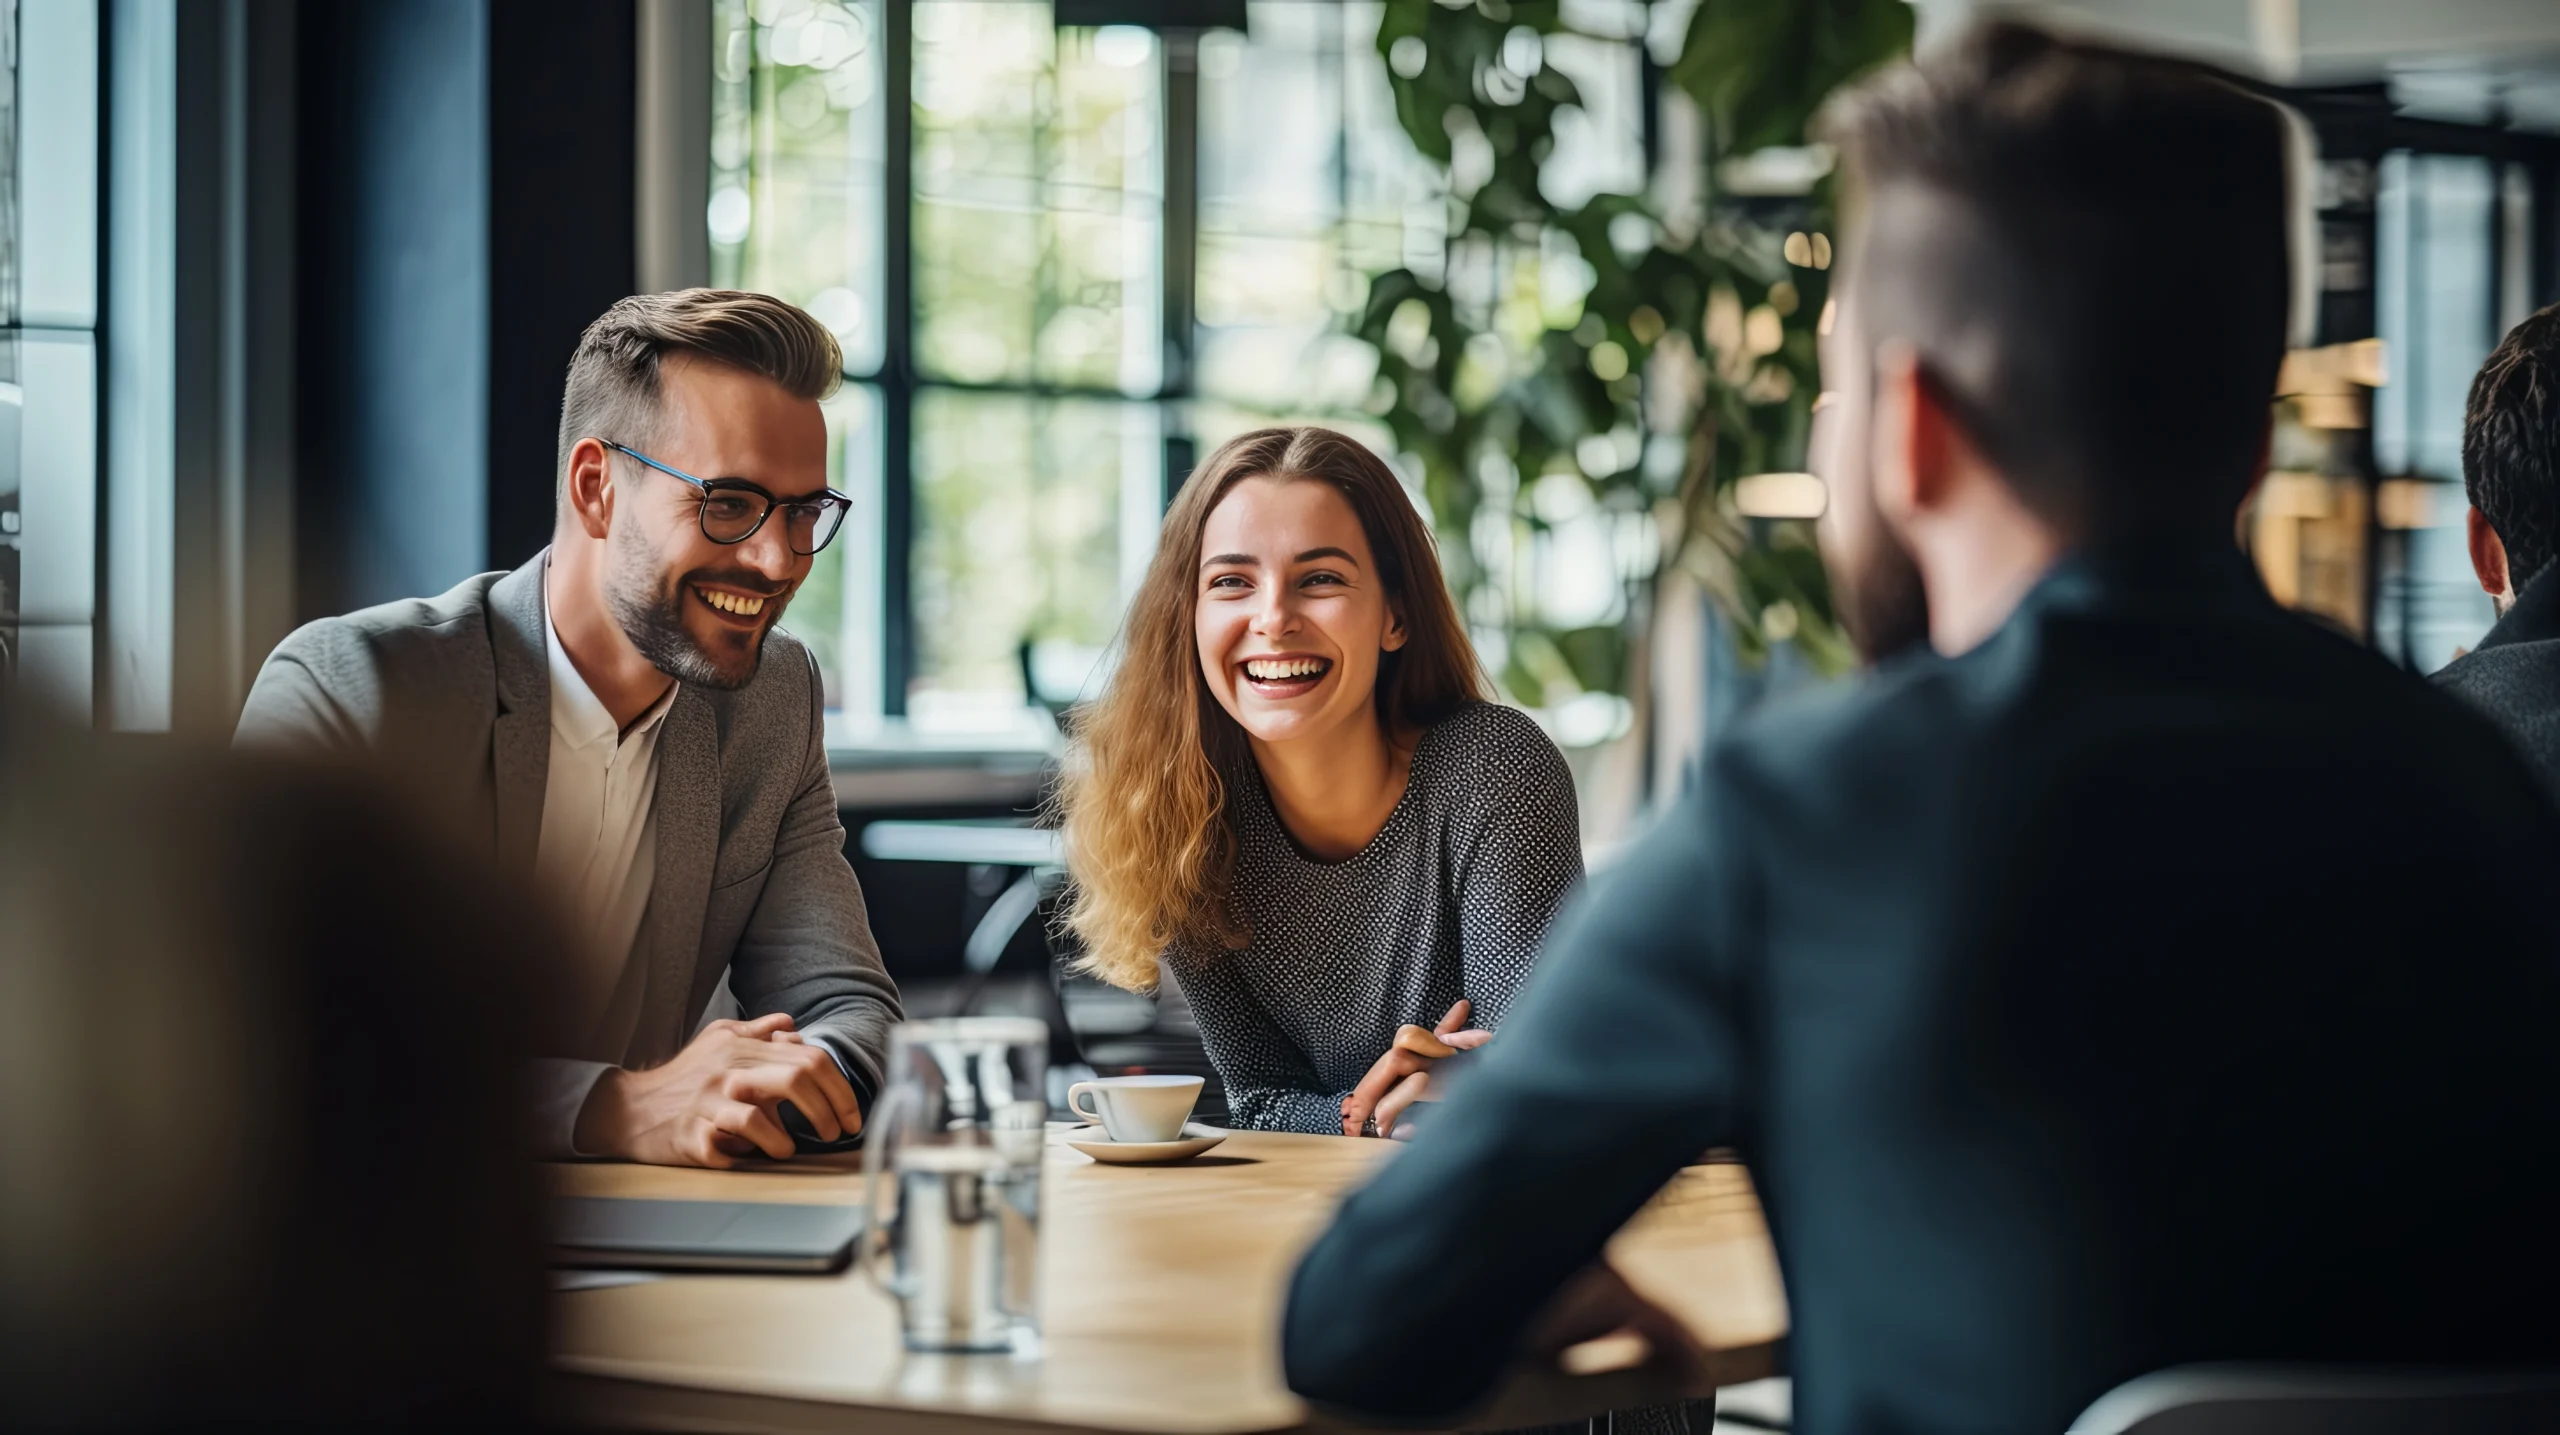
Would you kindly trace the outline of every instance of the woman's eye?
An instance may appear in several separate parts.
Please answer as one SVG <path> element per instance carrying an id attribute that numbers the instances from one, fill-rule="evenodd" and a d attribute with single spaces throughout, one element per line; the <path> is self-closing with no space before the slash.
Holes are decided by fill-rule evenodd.
<path id="1" fill-rule="evenodd" d="M 1307 576 L 1302 582 L 1306 586 L 1339 586 L 1343 583 L 1339 575 L 1329 572 L 1318 572 Z"/>
<path id="2" fill-rule="evenodd" d="M 1207 585 L 1210 591 L 1234 591 L 1241 590 L 1248 586 L 1245 579 L 1239 575 L 1227 574 L 1212 578 Z"/>

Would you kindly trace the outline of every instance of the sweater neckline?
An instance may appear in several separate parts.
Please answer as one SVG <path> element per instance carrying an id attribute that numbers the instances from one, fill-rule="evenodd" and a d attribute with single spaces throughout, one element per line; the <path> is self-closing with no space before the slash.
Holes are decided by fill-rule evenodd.
<path id="1" fill-rule="evenodd" d="M 1331 860 L 1311 856 L 1291 833 L 1278 811 L 1257 763 L 1247 757 L 1256 810 L 1278 848 L 1291 860 L 1302 867 L 1328 872 L 1350 871 L 1365 866 L 1410 824 L 1417 790 L 1424 778 L 1426 760 L 1447 720 L 1423 729 L 1410 758 L 1405 786 L 1386 820 L 1359 850 L 1343 858 Z"/>

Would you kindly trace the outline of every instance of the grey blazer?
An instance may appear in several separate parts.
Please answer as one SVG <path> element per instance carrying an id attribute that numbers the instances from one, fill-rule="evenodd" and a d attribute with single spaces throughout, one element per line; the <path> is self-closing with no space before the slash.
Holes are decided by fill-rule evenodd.
<path id="1" fill-rule="evenodd" d="M 546 1151 L 571 1155 L 574 1123 L 592 1085 L 609 1066 L 644 1067 L 669 1059 L 686 1041 L 725 971 L 746 1015 L 784 1012 L 844 1065 L 866 1107 L 879 1086 L 887 1030 L 902 1015 L 849 864 L 823 741 L 822 690 L 808 650 L 778 629 L 768 635 L 758 675 L 736 692 L 681 686 L 659 735 L 654 886 L 632 956 L 645 983 L 637 1025 L 618 1051 L 593 1049 L 615 1038 L 597 1036 L 538 1065 L 535 1122 Z M 430 794 L 510 870 L 533 873 L 547 779 L 551 718 L 542 581 L 548 551 L 518 570 L 474 576 L 435 599 L 403 600 L 308 624 L 290 635 L 266 661 L 247 700 L 234 743 L 378 758 Z"/>

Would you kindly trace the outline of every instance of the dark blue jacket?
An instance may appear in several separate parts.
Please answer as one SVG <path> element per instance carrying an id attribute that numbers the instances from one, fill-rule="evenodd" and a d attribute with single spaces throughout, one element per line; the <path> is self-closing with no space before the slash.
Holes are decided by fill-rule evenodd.
<path id="1" fill-rule="evenodd" d="M 1992 640 L 1954 660 L 1919 653 L 1810 703 L 1764 712 L 1712 751 L 1701 784 L 1562 916 L 1540 968 L 1466 1085 L 1342 1212 L 1297 1270 L 1283 1334 L 1290 1384 L 1315 1402 L 1392 1418 L 1442 1417 L 1487 1391 L 1535 1310 L 1678 1167 L 1712 1145 L 1738 1147 L 1759 1185 L 1789 1291 L 1798 1430 L 2057 1434 L 2099 1393 L 2145 1370 L 2204 1359 L 2498 1360 L 2560 1353 L 2560 1222 L 2552 1214 L 2560 1138 L 2560 907 L 2515 898 L 2560 887 L 2560 817 L 2482 721 L 2383 660 L 2278 609 L 2236 552 L 2186 549 L 2075 558 L 2047 577 Z"/>
<path id="2" fill-rule="evenodd" d="M 2553 793 L 2560 794 L 2560 580 L 2558 563 L 2533 580 L 2475 649 L 2438 672 L 2434 681 L 2488 717 L 2509 736 Z"/>

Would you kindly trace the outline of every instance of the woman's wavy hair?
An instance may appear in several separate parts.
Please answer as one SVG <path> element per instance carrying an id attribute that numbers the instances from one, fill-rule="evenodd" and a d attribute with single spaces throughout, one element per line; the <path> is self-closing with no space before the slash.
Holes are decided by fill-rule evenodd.
<path id="1" fill-rule="evenodd" d="M 1064 922 L 1085 946 L 1079 968 L 1123 988 L 1144 991 L 1157 985 L 1159 957 L 1178 942 L 1241 947 L 1249 938 L 1227 900 L 1239 844 L 1228 802 L 1233 777 L 1252 759 L 1245 735 L 1212 694 L 1202 676 L 1195 640 L 1196 577 L 1206 522 L 1229 490 L 1247 478 L 1274 477 L 1330 484 L 1358 515 L 1390 603 L 1408 633 L 1404 647 L 1382 655 L 1375 687 L 1377 717 L 1391 742 L 1437 723 L 1468 701 L 1486 698 L 1487 685 L 1441 571 L 1430 531 L 1390 469 L 1361 443 L 1321 427 L 1289 427 L 1249 432 L 1220 447 L 1186 482 L 1169 509 L 1152 562 L 1123 624 L 1120 662 L 1105 694 L 1072 720 L 1069 753 L 1051 808 L 1063 830 L 1072 887 Z"/>

